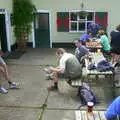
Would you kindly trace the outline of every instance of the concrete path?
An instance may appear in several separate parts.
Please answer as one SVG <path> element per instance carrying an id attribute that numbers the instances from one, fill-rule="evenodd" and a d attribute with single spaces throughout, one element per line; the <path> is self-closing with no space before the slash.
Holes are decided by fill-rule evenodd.
<path id="1" fill-rule="evenodd" d="M 56 65 L 57 63 L 56 57 L 55 54 L 55 49 L 29 49 L 27 53 L 26 53 L 18 60 L 7 60 L 12 77 L 12 80 L 20 83 L 20 89 L 16 90 L 9 90 L 8 94 L 0 94 L 0 120 L 57 120 L 75 120 L 75 116 L 74 111 L 79 107 L 80 103 L 80 99 L 76 96 L 77 92 L 77 89 L 71 87 L 65 82 L 61 80 L 59 83 L 59 91 L 57 92 L 48 92 L 46 88 L 52 82 L 45 80 L 45 76 L 43 70 L 43 68 L 47 65 Z M 96 106 L 95 105 L 95 109 L 105 109 L 107 105 L 111 102 L 112 98 L 111 87 L 105 87 L 100 85 L 103 84 L 108 84 L 103 81 L 101 81 L 101 83 L 96 84 L 93 88 L 99 99 L 100 103 Z M 4 86 L 8 87 L 7 83 L 5 82 L 1 82 Z M 84 110 L 87 107 L 83 107 Z"/>

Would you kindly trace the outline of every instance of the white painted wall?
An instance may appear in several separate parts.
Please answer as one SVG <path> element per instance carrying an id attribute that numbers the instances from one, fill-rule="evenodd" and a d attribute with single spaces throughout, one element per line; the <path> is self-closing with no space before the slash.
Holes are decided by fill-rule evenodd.
<path id="1" fill-rule="evenodd" d="M 106 11 L 108 12 L 108 32 L 109 32 L 114 29 L 116 25 L 120 24 L 119 20 L 120 18 L 119 10 L 120 10 L 119 6 L 120 4 L 120 0 L 90 0 L 59 0 L 33 0 L 33 3 L 36 5 L 37 9 L 44 10 L 50 10 L 51 12 L 51 19 L 52 17 L 51 23 L 52 41 L 55 42 L 72 42 L 74 38 L 79 38 L 80 34 L 81 33 L 73 33 L 61 32 L 57 32 L 56 25 L 56 12 L 59 12 L 71 10 L 80 10 L 81 7 L 80 6 L 81 2 L 83 1 L 84 5 L 85 5 L 85 9 L 90 10 L 94 10 L 99 12 Z"/>

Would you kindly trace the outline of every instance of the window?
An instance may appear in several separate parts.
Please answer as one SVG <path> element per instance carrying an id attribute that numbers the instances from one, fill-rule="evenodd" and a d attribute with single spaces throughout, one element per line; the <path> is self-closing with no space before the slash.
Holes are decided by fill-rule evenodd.
<path id="1" fill-rule="evenodd" d="M 92 22 L 95 22 L 95 12 L 93 11 L 83 11 L 85 12 L 81 11 L 73 11 L 69 12 L 69 32 L 86 32 L 89 24 Z"/>
<path id="2" fill-rule="evenodd" d="M 57 26 L 57 32 L 86 32 L 89 24 L 92 22 L 96 22 L 94 23 L 99 24 L 102 26 L 106 29 L 107 29 L 108 23 L 108 12 L 99 12 L 89 11 L 85 11 L 87 12 L 87 16 L 84 15 L 83 12 L 79 11 L 71 10 L 73 11 L 67 12 L 69 11 L 65 12 L 57 12 L 56 16 L 57 14 L 56 24 L 57 22 L 56 28 Z"/>

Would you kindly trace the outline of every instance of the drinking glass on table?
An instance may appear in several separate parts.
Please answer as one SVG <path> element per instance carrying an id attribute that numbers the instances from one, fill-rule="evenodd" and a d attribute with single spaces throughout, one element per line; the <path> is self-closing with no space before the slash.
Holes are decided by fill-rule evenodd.
<path id="1" fill-rule="evenodd" d="M 94 104 L 93 102 L 89 102 L 87 103 L 87 107 L 88 111 L 87 109 L 88 113 L 89 113 L 93 112 L 93 108 Z"/>

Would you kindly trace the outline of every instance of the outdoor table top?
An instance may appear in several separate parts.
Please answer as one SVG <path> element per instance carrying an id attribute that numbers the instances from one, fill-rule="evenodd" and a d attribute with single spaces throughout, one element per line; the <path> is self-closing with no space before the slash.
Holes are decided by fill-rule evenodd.
<path id="1" fill-rule="evenodd" d="M 105 116 L 105 111 L 101 110 L 103 111 L 94 111 L 90 113 L 86 112 L 88 111 L 82 111 L 78 110 L 76 111 L 75 112 L 75 120 L 107 120 Z"/>
<path id="2" fill-rule="evenodd" d="M 89 48 L 102 48 L 102 46 L 99 42 L 95 41 L 93 42 L 86 42 L 86 47 Z"/>
<path id="3" fill-rule="evenodd" d="M 114 73 L 112 71 L 108 71 L 102 72 L 95 70 L 88 70 L 89 61 L 86 57 L 85 60 L 85 66 L 87 67 L 85 67 L 87 75 L 106 75 L 110 74 L 109 75 Z M 92 62 L 96 64 L 97 63 L 101 61 L 101 60 L 105 60 L 105 59 L 102 53 L 92 53 Z"/>

